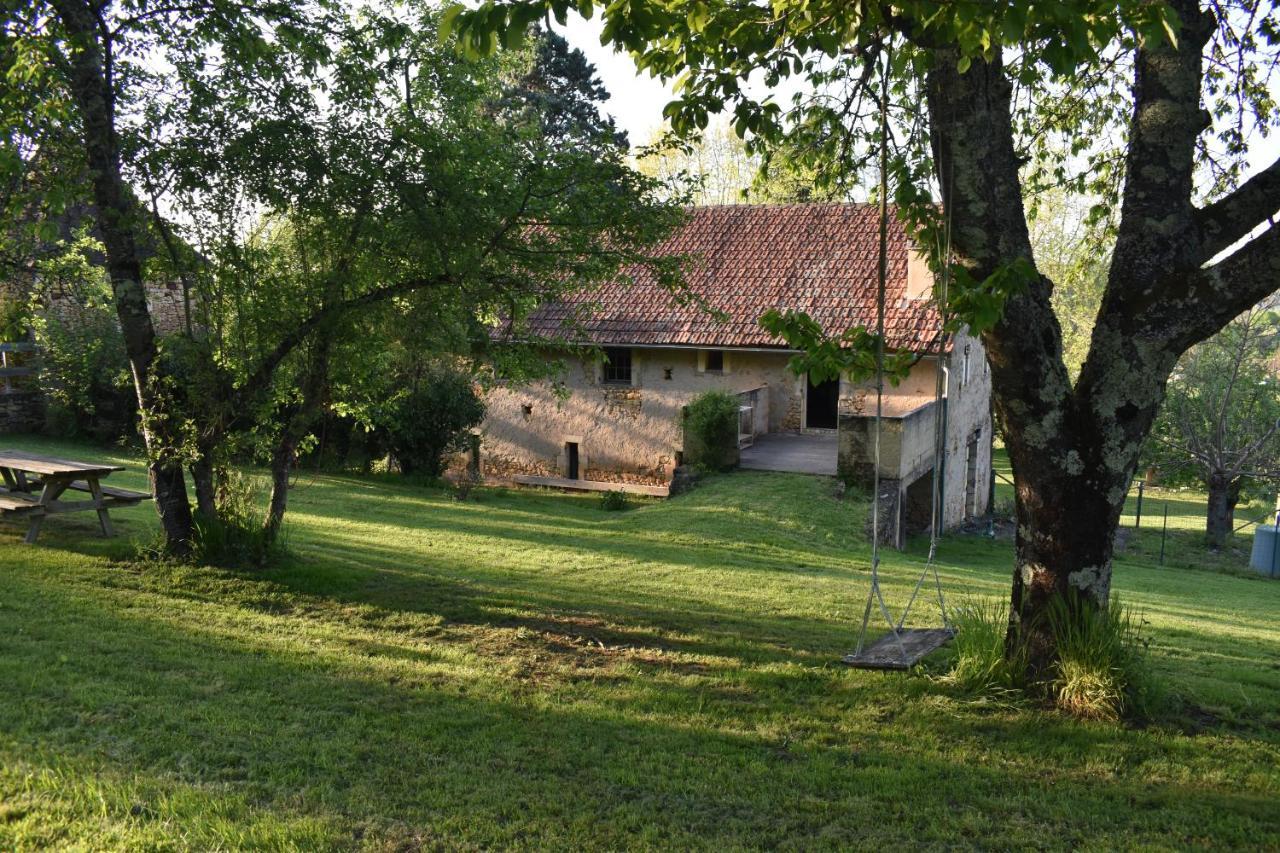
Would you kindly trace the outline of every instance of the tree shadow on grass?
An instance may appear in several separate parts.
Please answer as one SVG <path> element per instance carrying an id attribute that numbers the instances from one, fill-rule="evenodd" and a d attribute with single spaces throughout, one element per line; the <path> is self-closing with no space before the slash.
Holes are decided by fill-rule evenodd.
<path id="1" fill-rule="evenodd" d="M 574 583 L 572 578 L 479 569 L 466 560 L 437 558 L 425 564 L 398 568 L 385 563 L 401 556 L 393 549 L 376 546 L 329 544 L 323 572 L 303 555 L 262 577 L 263 584 L 277 585 L 299 599 L 369 607 L 389 618 L 400 611 L 438 616 L 444 624 L 507 629 L 529 629 L 555 638 L 597 646 L 645 648 L 672 653 L 713 656 L 745 661 L 822 665 L 837 659 L 851 641 L 855 625 L 808 615 L 781 616 L 718 605 L 696 597 L 647 591 L 621 582 L 592 586 Z"/>
<path id="2" fill-rule="evenodd" d="M 172 842 L 176 829 L 195 847 L 246 844 L 241 828 L 254 825 L 261 844 L 630 847 L 682 847 L 1008 844 L 1166 843 L 1212 836 L 1218 844 L 1266 844 L 1276 832 L 1270 800 L 1227 784 L 1156 782 L 1142 776 L 1141 762 L 1162 755 L 1162 744 L 1122 730 L 1047 720 L 942 721 L 958 738 L 941 751 L 933 727 L 940 709 L 906 707 L 877 726 L 856 703 L 892 700 L 892 694 L 850 694 L 821 677 L 799 675 L 788 688 L 795 709 L 780 701 L 746 702 L 632 673 L 620 684 L 512 688 L 492 671 L 468 668 L 424 642 L 421 656 L 353 648 L 342 631 L 299 632 L 295 619 L 237 613 L 232 607 L 191 608 L 67 590 L 40 577 L 23 576 L 10 589 L 12 605 L 1 610 L 1 752 L 28 782 L 0 774 L 7 790 L 19 784 L 19 820 L 39 825 L 50 808 L 70 814 L 82 831 L 108 823 Z M 821 703 L 828 715 L 816 721 L 808 710 Z M 1027 758 L 1051 753 L 1044 765 Z"/>

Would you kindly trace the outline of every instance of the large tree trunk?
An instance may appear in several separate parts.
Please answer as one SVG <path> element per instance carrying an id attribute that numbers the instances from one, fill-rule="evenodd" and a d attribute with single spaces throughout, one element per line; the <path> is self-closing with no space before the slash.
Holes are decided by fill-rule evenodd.
<path id="1" fill-rule="evenodd" d="M 138 400 L 144 436 L 151 460 L 149 477 L 169 550 L 180 555 L 189 552 L 193 529 L 182 463 L 176 456 L 170 417 L 162 410 L 163 398 L 153 392 L 157 355 L 156 337 L 147 304 L 135 234 L 138 221 L 136 207 L 121 177 L 119 142 L 114 125 L 114 91 L 93 8 L 77 0 L 60 0 L 54 4 L 61 21 L 75 41 L 71 53 L 71 90 L 79 110 L 87 162 L 92 176 L 92 189 L 114 300 Z"/>
<path id="2" fill-rule="evenodd" d="M 206 452 L 189 466 L 194 486 L 196 501 L 197 513 L 206 520 L 217 519 L 216 486 L 214 480 L 214 471 L 210 456 Z"/>
<path id="3" fill-rule="evenodd" d="M 294 423 L 301 420 L 295 415 L 290 424 L 286 426 L 273 451 L 270 465 L 271 481 L 271 490 L 267 513 L 264 524 L 268 542 L 273 542 L 281 530 L 287 508 L 289 485 L 297 450 L 298 438 Z"/>
<path id="4" fill-rule="evenodd" d="M 1212 550 L 1220 551 L 1234 530 L 1234 513 L 1239 501 L 1242 482 L 1240 478 L 1232 478 L 1220 471 L 1212 472 L 1207 480 L 1208 496 L 1206 519 L 1206 541 Z"/>
<path id="5" fill-rule="evenodd" d="M 1033 671 L 1042 670 L 1053 662 L 1054 650 L 1045 615 L 1049 603 L 1075 586 L 1097 605 L 1105 605 L 1109 589 L 1112 540 L 1119 514 L 1106 484 L 1096 484 L 1086 473 L 1085 456 L 1097 456 L 1082 447 L 1068 374 L 1062 359 L 1061 332 L 1050 305 L 1051 282 L 1037 277 L 1007 301 L 1001 322 L 983 334 L 993 378 L 994 403 L 1014 471 L 1017 526 L 1008 644 L 1011 651 L 1026 646 Z M 974 62 L 966 73 L 958 71 L 956 54 L 943 49 L 928 77 L 928 95 L 936 169 L 941 177 L 944 203 L 952 218 L 952 240 L 959 262 L 979 281 L 1012 262 L 1032 263 L 1032 249 L 1023 209 L 1018 158 L 1013 145 L 1010 106 L 1011 87 L 998 58 L 990 63 Z"/>
<path id="6" fill-rule="evenodd" d="M 1016 483 L 1017 533 L 1007 648 L 1011 654 L 1025 652 L 1032 677 L 1051 667 L 1057 655 L 1047 616 L 1050 603 L 1065 598 L 1075 607 L 1105 608 L 1109 599 L 1114 538 L 1128 485 L 1177 356 L 1204 330 L 1181 321 L 1189 310 L 1191 272 L 1200 267 L 1190 195 L 1194 141 L 1204 122 L 1198 106 L 1199 52 L 1208 34 L 1194 4 L 1188 0 L 1179 7 L 1184 24 L 1178 48 L 1154 46 L 1139 55 L 1128 179 L 1115 259 L 1087 361 L 1074 389 L 1062 360 L 1061 332 L 1051 305 L 1052 282 L 1035 272 L 1006 302 L 1001 320 L 982 334 L 991 367 L 996 415 L 1002 425 Z M 990 62 L 975 60 L 961 73 L 953 49 L 937 49 L 927 82 L 932 144 L 956 259 L 979 282 L 1016 264 L 1034 270 L 1012 127 L 1011 86 L 998 55 Z M 1153 311 L 1152 291 L 1175 292 L 1185 300 Z"/>

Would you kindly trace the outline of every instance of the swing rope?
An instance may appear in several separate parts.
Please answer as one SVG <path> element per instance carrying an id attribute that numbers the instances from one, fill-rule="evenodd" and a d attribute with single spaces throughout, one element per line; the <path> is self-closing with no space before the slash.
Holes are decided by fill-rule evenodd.
<path id="1" fill-rule="evenodd" d="M 932 571 L 944 629 L 951 637 L 955 634 L 949 621 L 939 573 L 935 561 L 942 523 L 940 502 L 942 462 L 945 458 L 945 435 L 942 428 L 942 411 L 946 379 L 943 362 L 946 345 L 945 318 L 950 272 L 950 230 L 949 215 L 943 238 L 946 245 L 938 247 L 940 257 L 944 257 L 940 298 L 940 326 L 937 339 L 935 390 L 934 455 L 930 536 L 930 545 L 927 560 L 900 618 L 895 622 L 885 601 L 879 580 L 880 555 L 881 443 L 883 416 L 885 309 L 887 287 L 888 191 L 888 83 L 891 58 L 887 47 L 882 75 L 879 109 L 880 131 L 879 169 L 879 243 L 876 333 L 876 411 L 874 425 L 873 456 L 874 460 L 873 485 L 871 578 L 855 651 L 845 662 L 855 663 L 862 656 L 873 606 L 877 605 L 888 627 L 902 663 L 908 663 L 909 657 L 902 634 L 905 623 L 928 576 Z"/>
<path id="2" fill-rule="evenodd" d="M 934 459 L 932 485 L 930 543 L 926 564 L 917 580 L 911 596 L 896 625 L 896 632 L 901 631 L 928 575 L 932 571 L 944 629 L 954 634 L 954 630 L 949 621 L 945 598 L 935 560 L 942 527 L 941 487 L 942 465 L 945 459 L 945 435 L 943 429 L 942 409 L 946 379 L 943 363 L 947 337 L 944 330 L 946 323 L 945 307 L 948 298 L 950 268 L 950 231 L 949 220 L 945 235 L 947 245 L 939 247 L 939 256 L 946 259 L 943 269 L 939 298 L 940 304 L 940 329 L 937 340 L 935 388 Z"/>

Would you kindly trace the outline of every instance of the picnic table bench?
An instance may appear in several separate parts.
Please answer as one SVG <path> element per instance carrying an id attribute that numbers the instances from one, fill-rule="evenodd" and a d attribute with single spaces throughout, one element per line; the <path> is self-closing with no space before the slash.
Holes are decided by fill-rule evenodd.
<path id="1" fill-rule="evenodd" d="M 150 494 L 102 485 L 100 480 L 114 472 L 124 470 L 121 466 L 48 457 L 16 450 L 0 450 L 0 478 L 4 479 L 0 491 L 0 516 L 12 516 L 30 519 L 24 542 L 35 543 L 44 517 L 53 514 L 78 511 L 96 511 L 103 535 L 109 537 L 114 535 L 108 511 L 112 507 L 130 506 L 151 498 Z M 68 491 L 85 492 L 92 496 L 89 500 L 67 501 L 60 498 Z"/>

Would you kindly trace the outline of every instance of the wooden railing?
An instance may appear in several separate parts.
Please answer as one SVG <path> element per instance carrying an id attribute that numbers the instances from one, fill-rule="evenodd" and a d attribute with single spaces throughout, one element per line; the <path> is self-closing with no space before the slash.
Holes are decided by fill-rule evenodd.
<path id="1" fill-rule="evenodd" d="M 33 376 L 38 372 L 38 368 L 26 363 L 31 354 L 35 353 L 36 348 L 35 344 L 28 342 L 6 342 L 0 344 L 0 393 L 6 394 L 13 393 L 23 389 L 15 388 L 15 379 L 20 380 Z"/>

